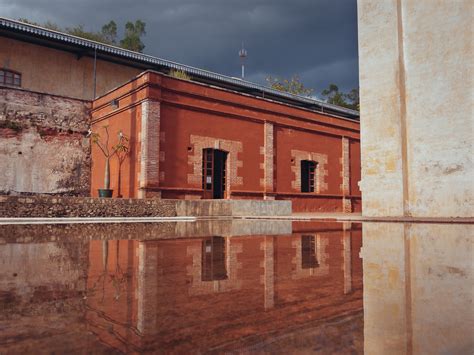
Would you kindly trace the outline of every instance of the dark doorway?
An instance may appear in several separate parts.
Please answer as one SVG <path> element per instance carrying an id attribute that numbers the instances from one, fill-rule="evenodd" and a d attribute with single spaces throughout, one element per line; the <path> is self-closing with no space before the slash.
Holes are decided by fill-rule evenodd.
<path id="1" fill-rule="evenodd" d="M 226 262 L 226 252 L 225 239 L 222 237 L 213 237 L 202 240 L 202 281 L 206 281 L 223 280 L 227 279 Z"/>
<path id="2" fill-rule="evenodd" d="M 301 235 L 301 245 L 302 267 L 303 269 L 319 267 L 319 263 L 317 259 L 316 250 L 316 245 L 315 236 L 309 235 Z"/>
<path id="3" fill-rule="evenodd" d="M 220 199 L 225 198 L 226 186 L 226 170 L 227 152 L 220 150 L 211 148 L 203 149 L 202 178 L 202 185 L 204 192 L 204 199 Z"/>
<path id="4" fill-rule="evenodd" d="M 315 170 L 316 172 L 317 163 L 313 161 L 303 160 L 301 162 L 301 192 L 314 192 L 315 190 Z"/>

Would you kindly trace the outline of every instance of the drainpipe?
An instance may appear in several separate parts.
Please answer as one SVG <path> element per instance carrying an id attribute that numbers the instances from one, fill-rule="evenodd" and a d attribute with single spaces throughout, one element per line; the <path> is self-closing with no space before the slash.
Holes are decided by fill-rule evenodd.
<path id="1" fill-rule="evenodd" d="M 97 98 L 96 97 L 96 73 L 97 63 L 96 65 L 97 59 L 97 48 L 95 45 L 94 50 L 94 55 L 93 72 L 93 99 Z"/>

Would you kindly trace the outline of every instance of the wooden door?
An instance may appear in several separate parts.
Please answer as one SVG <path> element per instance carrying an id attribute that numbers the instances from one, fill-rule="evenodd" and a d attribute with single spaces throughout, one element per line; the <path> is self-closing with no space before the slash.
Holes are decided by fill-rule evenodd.
<path id="1" fill-rule="evenodd" d="M 203 150 L 202 177 L 203 199 L 220 199 L 225 198 L 226 190 L 226 168 L 227 152 L 211 148 L 207 148 Z"/>
<path id="2" fill-rule="evenodd" d="M 213 185 L 214 173 L 213 175 L 214 169 L 214 149 L 208 148 L 203 150 L 202 176 L 202 187 L 204 191 L 203 196 L 204 199 L 213 199 Z"/>

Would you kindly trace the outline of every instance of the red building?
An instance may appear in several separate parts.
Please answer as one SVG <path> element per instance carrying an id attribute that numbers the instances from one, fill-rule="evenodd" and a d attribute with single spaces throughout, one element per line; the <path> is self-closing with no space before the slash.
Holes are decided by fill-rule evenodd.
<path id="1" fill-rule="evenodd" d="M 291 100 L 277 100 L 265 97 L 265 91 L 245 93 L 196 81 L 178 79 L 156 71 L 147 71 L 93 101 L 91 130 L 102 135 L 104 125 L 109 127 L 110 145 L 114 144 L 118 133 L 123 132 L 130 140 L 129 154 L 119 169 L 118 159 L 114 158 L 110 160 L 111 186 L 115 195 L 138 198 L 193 199 L 219 198 L 232 199 L 262 199 L 293 200 L 293 211 L 360 211 L 360 135 L 357 117 L 345 114 L 343 110 L 324 110 L 324 106 L 316 106 L 308 98 L 306 106 Z M 97 196 L 97 190 L 103 186 L 105 158 L 96 145 L 92 145 L 91 195 Z"/>
<path id="2" fill-rule="evenodd" d="M 359 257 L 362 240 L 361 226 L 354 224 L 342 229 L 340 224 L 317 223 L 294 223 L 293 234 L 283 235 L 228 236 L 158 240 L 94 240 L 90 242 L 87 282 L 87 304 L 85 318 L 89 330 L 103 343 L 120 351 L 178 353 L 205 352 L 211 349 L 220 353 L 237 349 L 253 351 L 252 345 L 271 340 L 265 347 L 269 354 L 285 345 L 290 354 L 295 345 L 284 340 L 291 334 L 292 339 L 301 339 L 302 335 L 311 331 L 311 342 L 305 344 L 308 348 L 330 337 L 339 348 L 333 353 L 347 353 L 347 336 L 358 338 L 361 345 L 363 329 L 362 316 L 362 261 Z M 326 332 L 322 324 L 338 321 L 337 332 Z"/>

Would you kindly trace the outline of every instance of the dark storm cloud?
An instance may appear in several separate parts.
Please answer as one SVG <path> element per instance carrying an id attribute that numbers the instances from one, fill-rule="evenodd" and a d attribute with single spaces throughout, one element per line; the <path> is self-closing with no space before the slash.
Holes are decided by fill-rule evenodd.
<path id="1" fill-rule="evenodd" d="M 315 89 L 317 94 L 330 83 L 335 83 L 345 90 L 358 86 L 357 35 L 356 0 L 237 0 L 162 0 L 158 1 L 146 0 L 77 0 L 73 1 L 49 0 L 0 0 L 0 14 L 12 18 L 25 17 L 38 22 L 52 21 L 62 26 L 84 25 L 86 29 L 98 30 L 105 23 L 113 19 L 122 27 L 127 20 L 143 19 L 147 25 L 147 34 L 144 40 L 146 47 L 144 53 L 232 76 L 240 76 L 238 51 L 243 40 L 249 54 L 246 65 L 246 79 L 262 83 L 267 75 L 287 77 L 297 73 L 306 85 Z"/>

